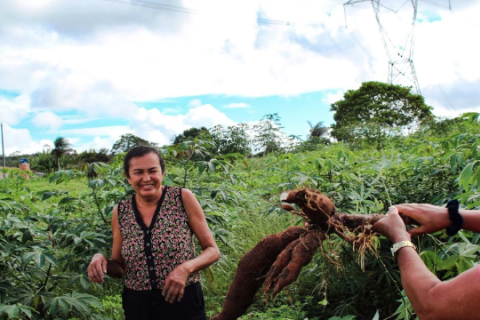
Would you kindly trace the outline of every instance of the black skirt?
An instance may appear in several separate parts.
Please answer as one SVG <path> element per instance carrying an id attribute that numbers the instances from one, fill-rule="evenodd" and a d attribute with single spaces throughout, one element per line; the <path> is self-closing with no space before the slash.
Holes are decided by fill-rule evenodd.
<path id="1" fill-rule="evenodd" d="M 200 283 L 195 283 L 185 287 L 184 295 L 181 301 L 170 303 L 166 301 L 162 295 L 160 290 L 136 291 L 125 287 L 122 296 L 122 302 L 126 320 L 206 320 L 203 292 L 202 291 Z"/>

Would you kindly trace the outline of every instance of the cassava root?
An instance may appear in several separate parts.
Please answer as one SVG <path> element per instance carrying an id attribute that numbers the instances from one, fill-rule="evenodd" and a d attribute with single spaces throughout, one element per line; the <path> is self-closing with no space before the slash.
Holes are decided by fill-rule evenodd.
<path id="1" fill-rule="evenodd" d="M 337 212 L 332 200 L 317 191 L 304 188 L 282 193 L 279 199 L 289 204 L 283 204 L 282 208 L 295 214 L 303 216 L 309 224 L 309 228 L 292 227 L 279 234 L 267 236 L 241 258 L 233 281 L 228 291 L 222 311 L 210 320 L 234 320 L 243 315 L 254 300 L 255 294 L 264 283 L 264 296 L 268 297 L 268 292 L 273 289 L 271 297 L 275 297 L 282 289 L 296 280 L 303 267 L 311 261 L 317 250 L 330 233 L 336 233 L 344 240 L 357 246 L 362 243 L 367 243 L 364 236 L 372 234 L 371 226 L 385 215 L 369 215 L 349 214 Z M 363 233 L 362 242 L 354 233 L 359 232 Z M 296 210 L 291 204 L 296 204 L 301 211 Z M 357 248 L 360 252 L 364 252 L 366 248 Z"/>

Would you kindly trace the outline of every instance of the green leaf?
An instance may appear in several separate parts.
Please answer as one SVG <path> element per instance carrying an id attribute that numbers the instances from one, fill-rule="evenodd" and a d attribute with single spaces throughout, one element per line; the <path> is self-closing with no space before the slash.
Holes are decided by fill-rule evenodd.
<path id="1" fill-rule="evenodd" d="M 459 179 L 459 183 L 467 193 L 469 190 L 469 183 L 472 177 L 472 173 L 474 165 L 478 162 L 477 161 L 476 159 L 475 161 L 471 162 L 465 166 L 465 167 L 460 174 Z"/>
<path id="2" fill-rule="evenodd" d="M 42 195 L 41 201 L 44 201 L 48 199 L 56 194 L 56 192 L 48 191 L 46 193 L 45 191 Z"/>
<path id="3" fill-rule="evenodd" d="M 207 167 L 205 163 L 202 163 L 198 165 L 199 173 L 200 174 L 202 174 L 205 170 Z"/>
<path id="4" fill-rule="evenodd" d="M 54 256 L 50 254 L 46 253 L 43 254 L 47 262 L 53 265 L 54 266 L 58 265 L 57 264 L 57 262 Z"/>
<path id="5" fill-rule="evenodd" d="M 432 273 L 433 271 L 434 273 L 437 262 L 441 260 L 440 259 L 436 253 L 432 251 L 429 251 L 425 250 L 420 253 L 420 256 L 427 267 Z"/>
<path id="6" fill-rule="evenodd" d="M 456 265 L 459 274 L 473 267 L 473 262 L 470 260 L 464 257 L 460 257 L 457 262 Z"/>
<path id="7" fill-rule="evenodd" d="M 90 188 L 94 188 L 96 187 L 100 188 L 104 186 L 105 184 L 105 180 L 103 179 L 91 179 L 93 180 L 89 180 L 88 185 Z"/>
<path id="8" fill-rule="evenodd" d="M 441 260 L 438 264 L 437 266 L 437 270 L 451 270 L 455 265 L 459 258 L 459 256 L 457 255 L 452 255 L 445 260 Z"/>
<path id="9" fill-rule="evenodd" d="M 452 170 L 454 170 L 455 167 L 457 163 L 457 154 L 454 154 L 450 159 L 450 165 Z"/>
<path id="10" fill-rule="evenodd" d="M 215 172 L 216 170 L 216 164 L 213 162 L 208 162 L 209 173 L 210 172 Z"/>
<path id="11" fill-rule="evenodd" d="M 78 201 L 78 199 L 74 197 L 65 197 L 63 198 L 62 198 L 58 204 L 60 205 L 69 203 L 74 201 Z"/>
<path id="12" fill-rule="evenodd" d="M 23 254 L 22 259 L 23 263 L 27 263 L 29 261 L 35 256 L 36 252 L 27 252 Z"/>

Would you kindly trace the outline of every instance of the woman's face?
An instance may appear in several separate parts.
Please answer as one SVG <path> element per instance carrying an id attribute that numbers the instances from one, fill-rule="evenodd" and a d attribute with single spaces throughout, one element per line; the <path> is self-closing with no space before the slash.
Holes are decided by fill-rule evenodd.
<path id="1" fill-rule="evenodd" d="M 160 195 L 161 191 L 161 185 L 163 178 L 163 173 L 160 166 L 160 162 L 158 156 L 154 153 L 150 153 L 143 156 L 132 158 L 129 163 L 129 176 L 127 179 L 129 183 L 140 197 L 148 199 L 149 198 L 154 198 Z"/>

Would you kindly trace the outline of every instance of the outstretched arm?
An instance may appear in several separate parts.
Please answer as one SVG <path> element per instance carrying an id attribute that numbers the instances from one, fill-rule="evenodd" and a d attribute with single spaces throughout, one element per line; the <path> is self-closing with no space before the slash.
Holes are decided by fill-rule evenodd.
<path id="1" fill-rule="evenodd" d="M 479 268 L 475 267 L 463 273 L 451 280 L 442 282 L 433 274 L 427 268 L 420 257 L 414 249 L 410 247 L 403 247 L 397 251 L 397 260 L 400 270 L 403 288 L 411 302 L 414 309 L 420 320 L 444 320 L 459 319 L 466 320 L 479 318 L 480 310 L 478 303 L 480 296 L 480 283 Z M 404 222 L 399 216 L 397 208 L 392 207 L 387 217 L 374 224 L 373 229 L 389 238 L 394 243 L 411 239 L 406 229 Z"/>
<path id="2" fill-rule="evenodd" d="M 199 203 L 191 191 L 187 189 L 182 189 L 182 200 L 189 220 L 189 224 L 199 242 L 202 252 L 198 256 L 191 260 L 185 262 L 173 270 L 167 277 L 162 293 L 167 301 L 171 303 L 182 300 L 185 284 L 188 277 L 191 273 L 204 269 L 208 267 L 220 258 L 220 252 L 216 244 L 206 221 L 204 213 Z"/>

